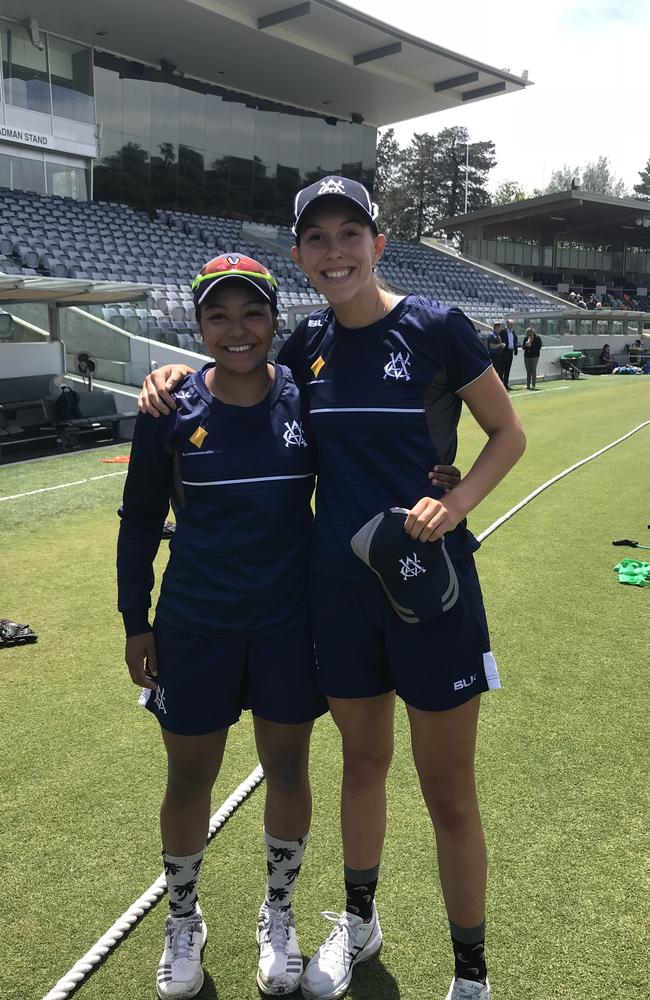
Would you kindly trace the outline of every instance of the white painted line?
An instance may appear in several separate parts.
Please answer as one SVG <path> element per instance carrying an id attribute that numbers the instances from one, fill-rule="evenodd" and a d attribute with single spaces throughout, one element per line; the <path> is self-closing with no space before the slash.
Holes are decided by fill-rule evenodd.
<path id="1" fill-rule="evenodd" d="M 642 429 L 650 425 L 650 419 L 640 424 L 624 435 L 559 473 L 537 488 L 505 514 L 498 519 L 476 538 L 481 542 L 488 537 L 517 512 L 552 485 L 587 463 L 593 460 L 624 441 Z"/>
<path id="2" fill-rule="evenodd" d="M 125 476 L 128 470 L 120 470 L 120 471 L 112 473 L 89 477 L 76 481 L 61 484 L 54 486 L 42 488 L 13 495 L 1 496 L 0 501 L 12 500 L 71 487 L 84 484 L 88 482 L 119 476 Z"/>

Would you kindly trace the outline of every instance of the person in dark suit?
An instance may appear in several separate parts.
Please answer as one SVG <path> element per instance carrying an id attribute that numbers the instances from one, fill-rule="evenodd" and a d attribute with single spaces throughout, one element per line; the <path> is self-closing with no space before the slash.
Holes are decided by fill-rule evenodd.
<path id="1" fill-rule="evenodd" d="M 501 358 L 500 375 L 505 388 L 509 391 L 509 377 L 513 356 L 517 355 L 519 346 L 517 336 L 514 327 L 514 320 L 508 319 L 504 328 L 501 329 L 500 334 L 504 347 Z"/>

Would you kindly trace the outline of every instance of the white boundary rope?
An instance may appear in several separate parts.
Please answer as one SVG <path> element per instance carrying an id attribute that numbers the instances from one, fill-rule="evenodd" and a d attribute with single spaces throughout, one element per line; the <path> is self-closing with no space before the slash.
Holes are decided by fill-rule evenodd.
<path id="1" fill-rule="evenodd" d="M 95 944 L 58 982 L 45 996 L 42 1000 L 66 1000 L 85 980 L 95 968 L 101 964 L 121 941 L 162 897 L 166 891 L 166 883 L 164 872 L 129 908 Z M 264 777 L 262 768 L 259 764 L 221 806 L 210 819 L 208 843 L 236 810 L 262 782 Z"/>
<path id="2" fill-rule="evenodd" d="M 146 914 L 162 897 L 166 891 L 166 881 L 164 873 L 129 908 L 95 944 L 58 982 L 43 998 L 43 1000 L 66 1000 L 107 957 Z M 482 542 L 517 513 L 522 508 L 555 483 L 629 438 L 645 427 L 650 426 L 648 419 L 614 441 L 559 473 L 540 486 L 498 519 L 476 538 Z M 229 797 L 210 819 L 208 843 L 235 811 L 261 783 L 264 777 L 262 768 L 259 764 Z"/>
<path id="3" fill-rule="evenodd" d="M 593 460 L 612 448 L 618 445 L 645 427 L 650 425 L 650 420 L 646 420 L 622 436 L 592 454 L 569 467 L 547 481 L 536 489 L 507 512 L 499 518 L 483 532 L 476 537 L 481 542 L 511 518 L 521 509 L 549 487 L 582 466 Z"/>

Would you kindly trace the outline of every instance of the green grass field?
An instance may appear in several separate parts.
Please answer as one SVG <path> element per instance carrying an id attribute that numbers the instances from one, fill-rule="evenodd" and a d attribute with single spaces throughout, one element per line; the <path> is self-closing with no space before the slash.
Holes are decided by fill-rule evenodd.
<path id="1" fill-rule="evenodd" d="M 619 585 L 612 564 L 634 551 L 612 548 L 611 539 L 630 536 L 650 545 L 650 426 L 550 488 L 487 539 L 477 556 L 503 688 L 483 700 L 478 761 L 480 793 L 489 849 L 488 955 L 494 1000 L 626 1000 L 647 995 L 648 924 L 648 634 L 650 590 Z M 139 707 L 123 661 L 122 626 L 115 610 L 114 551 L 123 475 L 120 465 L 103 465 L 99 459 L 126 451 L 119 447 L 0 468 L 0 497 L 86 480 L 74 486 L 0 502 L 1 615 L 30 623 L 40 636 L 35 646 L 0 650 L 0 879 L 3 887 L 0 980 L 2 1000 L 39 1000 L 161 873 L 157 812 L 165 780 L 162 748 L 155 722 Z M 419 794 L 409 751 L 405 714 L 400 707 L 389 791 L 389 826 L 378 897 L 385 938 L 381 957 L 356 970 L 350 996 L 356 1000 L 443 1000 L 451 974 L 449 939 L 435 865 L 433 834 Z M 545 480 L 648 419 L 650 379 L 601 378 L 511 394 L 529 435 L 526 456 L 470 519 L 477 534 Z M 225 826 L 208 849 L 202 875 L 202 906 L 210 927 L 203 1000 L 257 999 L 254 929 L 257 907 L 263 893 L 262 786 Z M 296 900 L 302 951 L 310 956 L 329 929 L 319 911 L 342 908 L 341 853 L 338 825 L 340 756 L 337 733 L 327 717 L 317 724 L 313 744 L 314 823 Z M 161 902 L 78 992 L 82 1000 L 152 999 L 166 906 Z M 213 799 L 215 809 L 257 764 L 249 719 L 234 728 Z M 482 432 L 464 415 L 458 462 L 465 471 L 482 445 Z"/>

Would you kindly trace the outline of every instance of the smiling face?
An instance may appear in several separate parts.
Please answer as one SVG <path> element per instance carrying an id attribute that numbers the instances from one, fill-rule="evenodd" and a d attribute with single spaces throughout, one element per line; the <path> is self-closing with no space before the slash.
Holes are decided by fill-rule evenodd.
<path id="1" fill-rule="evenodd" d="M 260 369 L 265 370 L 268 356 L 276 326 L 276 319 L 269 304 L 253 286 L 243 280 L 233 279 L 220 282 L 201 307 L 200 314 L 200 329 L 206 348 L 222 371 L 235 375 L 248 375 Z"/>
<path id="2" fill-rule="evenodd" d="M 292 249 L 293 259 L 305 273 L 316 290 L 325 296 L 333 307 L 350 303 L 356 299 L 377 296 L 377 286 L 372 269 L 382 255 L 386 241 L 382 234 L 376 235 L 371 226 L 360 217 L 353 207 L 340 202 L 316 206 L 301 226 L 298 245 Z"/>

